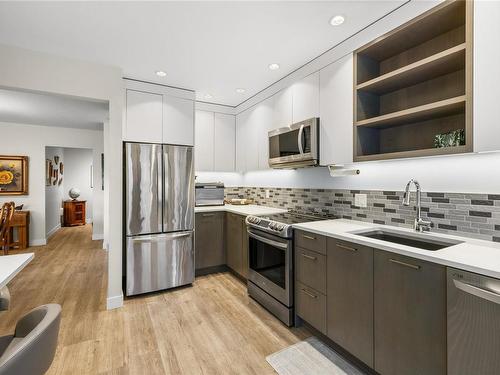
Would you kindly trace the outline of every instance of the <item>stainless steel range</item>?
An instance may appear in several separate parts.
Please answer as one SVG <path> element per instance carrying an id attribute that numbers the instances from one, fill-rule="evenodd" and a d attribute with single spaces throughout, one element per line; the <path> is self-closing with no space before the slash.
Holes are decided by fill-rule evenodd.
<path id="1" fill-rule="evenodd" d="M 292 326 L 294 322 L 294 288 L 293 284 L 294 276 L 293 229 L 293 224 L 327 219 L 326 217 L 308 216 L 292 212 L 264 216 L 248 216 L 246 220 L 249 244 L 248 248 L 249 252 L 248 292 L 250 296 L 256 300 L 287 325 Z"/>

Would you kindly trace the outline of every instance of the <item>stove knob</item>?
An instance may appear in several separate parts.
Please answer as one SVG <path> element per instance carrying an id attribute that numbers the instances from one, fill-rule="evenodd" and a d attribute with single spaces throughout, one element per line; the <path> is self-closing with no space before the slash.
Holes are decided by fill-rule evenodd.
<path id="1" fill-rule="evenodd" d="M 282 224 L 278 226 L 278 230 L 281 231 L 283 230 L 285 226 Z"/>

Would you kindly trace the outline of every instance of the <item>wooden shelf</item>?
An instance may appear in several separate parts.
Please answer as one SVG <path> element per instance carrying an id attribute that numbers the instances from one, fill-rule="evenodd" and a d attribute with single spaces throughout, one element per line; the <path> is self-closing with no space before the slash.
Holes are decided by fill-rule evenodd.
<path id="1" fill-rule="evenodd" d="M 355 89 L 361 90 L 376 94 L 382 94 L 390 92 L 438 77 L 465 68 L 465 59 L 466 45 L 463 43 L 406 66 L 360 84 Z"/>
<path id="2" fill-rule="evenodd" d="M 360 127 L 387 127 L 412 122 L 424 121 L 431 118 L 452 115 L 463 111 L 465 107 L 466 98 L 465 95 L 456 97 L 403 110 L 355 122 L 355 126 Z"/>
<path id="3" fill-rule="evenodd" d="M 417 17 L 396 29 L 378 38 L 365 46 L 358 49 L 358 53 L 379 61 L 384 60 L 416 46 L 424 43 L 463 25 L 466 15 L 465 1 L 446 1 L 427 12 Z"/>
<path id="4" fill-rule="evenodd" d="M 379 160 L 423 157 L 427 156 L 446 155 L 465 153 L 471 152 L 472 150 L 471 146 L 464 145 L 462 146 L 439 148 L 432 148 L 398 152 L 385 153 L 381 153 L 370 155 L 362 155 L 354 157 L 354 161 L 357 162 Z"/>

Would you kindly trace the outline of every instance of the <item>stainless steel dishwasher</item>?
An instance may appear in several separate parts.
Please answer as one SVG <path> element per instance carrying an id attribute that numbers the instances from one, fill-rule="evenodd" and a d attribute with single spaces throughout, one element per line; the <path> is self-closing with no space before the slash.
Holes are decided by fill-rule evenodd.
<path id="1" fill-rule="evenodd" d="M 447 268 L 447 284 L 448 368 L 448 375 L 500 375 L 500 280 L 455 269 Z"/>

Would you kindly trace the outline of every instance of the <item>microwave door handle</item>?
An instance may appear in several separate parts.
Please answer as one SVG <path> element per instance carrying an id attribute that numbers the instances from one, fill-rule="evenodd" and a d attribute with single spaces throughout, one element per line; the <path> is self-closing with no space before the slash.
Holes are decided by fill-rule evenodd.
<path id="1" fill-rule="evenodd" d="M 298 146 L 300 154 L 302 154 L 304 153 L 303 149 L 303 145 L 302 141 L 303 139 L 303 135 L 304 125 L 301 125 L 298 134 Z"/>

